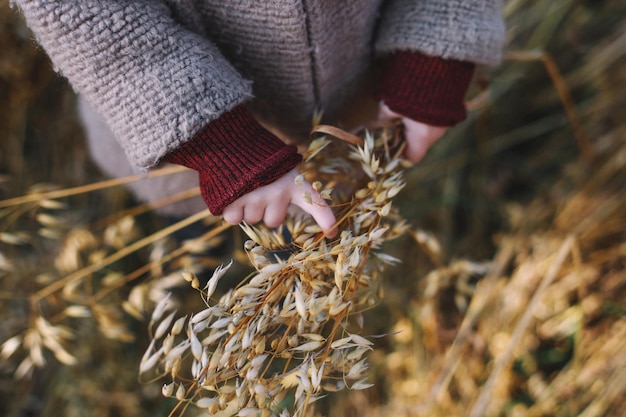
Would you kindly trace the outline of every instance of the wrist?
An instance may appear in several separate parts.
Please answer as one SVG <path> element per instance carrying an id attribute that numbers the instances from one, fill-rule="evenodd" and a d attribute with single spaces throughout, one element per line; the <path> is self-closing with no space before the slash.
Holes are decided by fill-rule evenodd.
<path id="1" fill-rule="evenodd" d="M 238 106 L 207 125 L 190 140 L 164 157 L 165 161 L 186 166 L 199 172 L 202 195 L 213 215 L 219 215 L 225 207 L 240 197 L 256 188 L 271 183 L 298 165 L 302 157 L 297 152 L 296 147 L 287 145 L 260 125 L 243 106 Z"/>
<path id="2" fill-rule="evenodd" d="M 391 110 L 417 121 L 436 126 L 451 126 L 465 119 L 467 115 L 464 99 L 476 66 L 472 63 L 427 56 L 419 52 L 399 51 L 387 57 L 385 63 L 383 76 L 375 94 L 376 99 L 383 101 Z"/>

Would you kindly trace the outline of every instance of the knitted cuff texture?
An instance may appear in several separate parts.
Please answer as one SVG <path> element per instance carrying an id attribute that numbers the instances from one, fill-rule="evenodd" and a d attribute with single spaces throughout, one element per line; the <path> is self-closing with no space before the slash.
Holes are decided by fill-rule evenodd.
<path id="1" fill-rule="evenodd" d="M 168 162 L 185 166 L 199 172 L 200 188 L 205 202 L 213 215 L 220 215 L 226 207 L 240 197 L 257 188 L 271 183 L 285 174 L 298 165 L 302 158 L 296 147 L 287 145 L 260 125 L 243 106 L 238 106 L 207 125 L 190 140 L 166 155 L 163 159 Z"/>
<path id="2" fill-rule="evenodd" d="M 393 111 L 411 119 L 434 126 L 451 126 L 464 120 L 467 115 L 464 99 L 473 75 L 475 65 L 471 63 L 428 56 L 418 52 L 399 51 L 387 57 L 384 66 L 382 79 L 375 94 L 375 98 L 382 101 Z"/>

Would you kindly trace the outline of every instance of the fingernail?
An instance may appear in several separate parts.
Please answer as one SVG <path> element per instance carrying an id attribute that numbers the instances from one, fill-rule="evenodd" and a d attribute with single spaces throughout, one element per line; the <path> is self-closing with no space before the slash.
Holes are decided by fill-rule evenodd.
<path id="1" fill-rule="evenodd" d="M 337 236 L 338 232 L 337 228 L 337 224 L 335 224 L 325 232 L 324 231 L 324 236 L 328 238 L 333 238 Z"/>

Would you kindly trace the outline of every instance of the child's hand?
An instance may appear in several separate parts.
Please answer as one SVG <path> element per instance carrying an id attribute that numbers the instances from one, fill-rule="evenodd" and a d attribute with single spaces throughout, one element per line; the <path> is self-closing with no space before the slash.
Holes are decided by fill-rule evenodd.
<path id="1" fill-rule="evenodd" d="M 298 185 L 294 181 L 299 174 L 299 169 L 295 168 L 274 182 L 251 191 L 224 208 L 222 215 L 226 222 L 234 225 L 243 221 L 252 224 L 262 221 L 269 227 L 276 227 L 284 221 L 289 204 L 295 204 L 311 215 L 328 237 L 333 237 L 338 233 L 334 227 L 336 220 L 333 213 L 326 203 L 307 181 Z M 304 196 L 305 192 L 311 196 L 312 203 L 307 202 Z"/>
<path id="2" fill-rule="evenodd" d="M 406 144 L 405 158 L 414 163 L 420 161 L 434 142 L 444 135 L 447 129 L 446 127 L 433 126 L 410 119 L 394 112 L 381 102 L 379 108 L 379 120 L 383 121 L 400 118 L 404 124 Z"/>

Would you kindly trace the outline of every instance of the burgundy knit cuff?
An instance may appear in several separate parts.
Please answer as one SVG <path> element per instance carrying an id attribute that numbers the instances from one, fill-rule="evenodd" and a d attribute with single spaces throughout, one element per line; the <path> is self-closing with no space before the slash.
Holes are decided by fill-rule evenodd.
<path id="1" fill-rule="evenodd" d="M 428 56 L 418 52 L 399 51 L 386 58 L 383 76 L 375 94 L 376 100 L 382 100 L 393 111 L 411 119 L 436 126 L 451 126 L 465 119 L 467 115 L 464 98 L 472 78 L 475 65 L 471 63 Z"/>
<path id="2" fill-rule="evenodd" d="M 200 188 L 205 201 L 212 214 L 217 215 L 221 214 L 224 208 L 242 196 L 259 187 L 271 183 L 297 166 L 302 159 L 295 146 L 289 146 L 261 126 L 243 106 L 239 106 L 220 117 L 195 134 L 193 138 L 162 158 L 168 162 L 186 166 L 200 172 Z"/>

